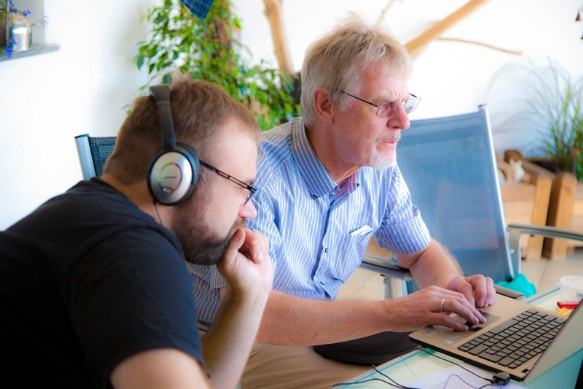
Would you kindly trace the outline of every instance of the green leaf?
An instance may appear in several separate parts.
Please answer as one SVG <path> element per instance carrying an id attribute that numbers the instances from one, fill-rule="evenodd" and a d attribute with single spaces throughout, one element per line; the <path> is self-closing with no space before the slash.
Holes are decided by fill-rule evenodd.
<path id="1" fill-rule="evenodd" d="M 137 58 L 136 64 L 138 69 L 141 69 L 144 63 L 144 61 L 145 57 L 143 55 L 139 55 Z"/>
<path id="2" fill-rule="evenodd" d="M 295 77 L 270 67 L 268 62 L 261 59 L 258 65 L 250 66 L 244 58 L 253 58 L 251 50 L 233 37 L 241 27 L 241 21 L 235 14 L 231 2 L 227 0 L 214 0 L 206 20 L 201 20 L 193 16 L 187 8 L 181 5 L 176 9 L 173 0 L 164 0 L 160 5 L 149 8 L 143 18 L 148 25 L 148 31 L 145 38 L 138 43 L 138 53 L 134 60 L 138 69 L 148 64 L 148 73 L 154 78 L 157 73 L 164 73 L 163 82 L 170 82 L 169 73 L 176 68 L 194 78 L 204 79 L 217 84 L 224 88 L 232 97 L 254 110 L 257 103 L 260 107 L 260 113 L 255 112 L 261 129 L 266 130 L 299 114 L 299 107 L 290 95 L 295 86 Z M 177 10 L 177 15 L 172 17 L 172 27 L 169 14 L 171 10 Z M 183 64 L 178 66 L 177 61 L 179 57 Z M 139 88 L 145 90 L 148 84 Z M 216 29 L 219 25 L 221 29 L 221 33 Z"/>

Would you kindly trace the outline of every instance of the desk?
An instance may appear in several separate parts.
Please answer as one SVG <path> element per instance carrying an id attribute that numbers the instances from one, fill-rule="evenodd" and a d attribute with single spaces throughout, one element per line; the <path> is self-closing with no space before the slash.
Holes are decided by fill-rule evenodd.
<path id="1" fill-rule="evenodd" d="M 393 387 L 384 382 L 368 380 L 375 379 L 381 379 L 385 381 L 389 381 L 383 374 L 391 378 L 401 385 L 413 385 L 420 383 L 425 388 L 433 387 L 443 389 L 448 377 L 446 389 L 472 387 L 465 384 L 452 374 L 461 371 L 458 367 L 434 356 L 442 357 L 455 362 L 485 377 L 492 378 L 493 372 L 470 365 L 452 357 L 429 349 L 424 350 L 416 350 L 384 364 L 377 368 L 381 373 L 372 370 L 350 381 L 355 384 L 340 386 L 347 389 L 364 388 L 379 388 L 384 389 Z M 583 348 L 548 371 L 527 384 L 512 381 L 513 387 L 523 387 L 541 389 L 556 388 L 564 389 L 575 388 L 583 357 Z M 531 297 L 527 302 L 553 312 L 559 311 L 556 305 L 559 294 L 558 288 L 547 293 Z M 479 387 L 488 383 L 468 373 L 462 376 L 466 379 L 472 379 L 471 384 L 475 387 Z M 424 378 L 431 379 L 429 383 L 423 382 Z"/>

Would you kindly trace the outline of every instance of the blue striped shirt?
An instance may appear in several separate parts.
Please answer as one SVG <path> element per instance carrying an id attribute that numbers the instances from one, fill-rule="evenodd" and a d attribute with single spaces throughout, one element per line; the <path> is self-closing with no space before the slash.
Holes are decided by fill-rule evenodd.
<path id="1" fill-rule="evenodd" d="M 303 121 L 299 118 L 263 134 L 256 184 L 260 191 L 252 198 L 258 211 L 257 218 L 248 221 L 248 226 L 266 234 L 269 240 L 269 254 L 274 266 L 274 288 L 287 294 L 312 299 L 335 299 L 340 287 L 361 263 L 369 240 L 374 234 L 379 245 L 397 253 L 413 253 L 421 250 L 429 244 L 430 236 L 418 209 L 412 204 L 410 194 L 397 165 L 385 170 L 363 167 L 339 185 L 335 183 L 319 160 L 308 142 Z M 193 280 L 202 279 L 194 285 L 199 317 L 205 320 L 212 319 L 218 305 L 218 289 L 214 293 L 209 290 L 225 285 L 216 269 L 202 269 L 193 275 Z"/>

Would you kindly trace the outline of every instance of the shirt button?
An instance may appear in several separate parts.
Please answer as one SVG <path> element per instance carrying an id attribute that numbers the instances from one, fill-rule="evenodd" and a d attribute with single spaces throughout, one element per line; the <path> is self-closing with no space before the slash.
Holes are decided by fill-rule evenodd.
<path id="1" fill-rule="evenodd" d="M 328 248 L 325 248 L 324 251 L 326 253 L 328 253 Z"/>
<path id="2" fill-rule="evenodd" d="M 317 197 L 316 195 L 312 195 L 312 197 L 314 200 L 318 198 Z"/>

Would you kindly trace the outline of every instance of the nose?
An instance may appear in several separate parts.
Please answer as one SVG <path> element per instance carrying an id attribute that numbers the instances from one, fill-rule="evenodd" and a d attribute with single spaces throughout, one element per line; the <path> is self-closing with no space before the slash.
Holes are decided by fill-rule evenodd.
<path id="1" fill-rule="evenodd" d="M 238 215 L 243 218 L 250 219 L 254 219 L 257 215 L 257 210 L 255 206 L 254 205 L 252 200 L 248 200 L 240 209 Z"/>
<path id="2" fill-rule="evenodd" d="M 393 116 L 388 119 L 387 125 L 389 128 L 394 129 L 406 130 L 410 128 L 410 122 L 409 117 L 404 108 L 400 103 L 398 109 Z"/>

